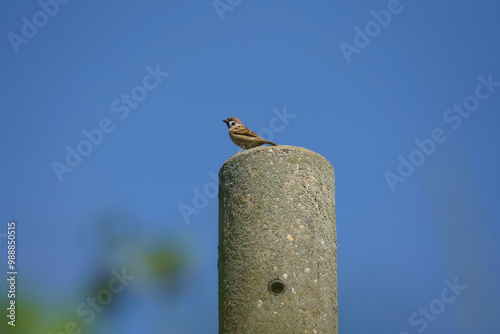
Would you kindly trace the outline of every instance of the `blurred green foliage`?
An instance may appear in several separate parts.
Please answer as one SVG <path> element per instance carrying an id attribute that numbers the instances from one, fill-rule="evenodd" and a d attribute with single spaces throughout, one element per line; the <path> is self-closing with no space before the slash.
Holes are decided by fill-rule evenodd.
<path id="1" fill-rule="evenodd" d="M 98 332 L 100 322 L 105 321 L 112 310 L 116 310 L 121 303 L 125 303 L 134 294 L 144 294 L 142 287 L 147 286 L 153 293 L 146 294 L 141 298 L 166 299 L 172 291 L 178 291 L 183 284 L 183 277 L 189 274 L 189 268 L 192 261 L 188 247 L 180 235 L 174 233 L 167 235 L 159 233 L 137 233 L 135 228 L 144 223 L 128 213 L 119 210 L 100 214 L 90 226 L 91 233 L 86 236 L 84 251 L 91 251 L 97 254 L 86 266 L 85 271 L 91 274 L 80 282 L 75 294 L 65 299 L 57 306 L 53 300 L 48 301 L 34 295 L 25 295 L 16 299 L 16 326 L 12 327 L 5 321 L 0 321 L 0 333 L 47 334 L 77 333 L 82 334 Z M 107 300 L 106 294 L 100 294 L 103 310 L 95 313 L 95 317 L 89 315 L 83 316 L 77 313 L 78 306 L 84 303 L 86 311 L 91 309 L 86 298 L 97 298 L 99 291 L 109 290 L 110 281 L 114 279 L 115 285 L 120 286 L 115 274 L 123 269 L 134 278 L 116 293 L 111 295 L 112 300 Z M 2 307 L 10 302 L 5 297 L 2 301 Z"/>

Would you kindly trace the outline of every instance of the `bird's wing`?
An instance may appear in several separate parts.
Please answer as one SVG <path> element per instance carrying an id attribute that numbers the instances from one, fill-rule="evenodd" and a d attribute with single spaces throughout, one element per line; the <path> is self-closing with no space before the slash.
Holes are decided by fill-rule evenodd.
<path id="1" fill-rule="evenodd" d="M 234 128 L 233 133 L 233 134 L 237 135 L 241 135 L 251 137 L 259 137 L 259 136 L 245 126 L 238 126 Z"/>

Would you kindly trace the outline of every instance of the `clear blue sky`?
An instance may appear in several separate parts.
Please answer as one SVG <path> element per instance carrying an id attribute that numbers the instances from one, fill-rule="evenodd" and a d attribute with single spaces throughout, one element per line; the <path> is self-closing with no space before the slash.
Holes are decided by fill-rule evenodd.
<path id="1" fill-rule="evenodd" d="M 500 4 L 493 1 L 281 1 L 220 0 L 215 9 L 213 1 L 113 1 L 99 2 L 29 1 L 2 3 L 0 13 L 1 52 L 0 185 L 0 246 L 5 255 L 7 222 L 16 219 L 18 238 L 18 305 L 31 305 L 45 333 L 62 329 L 72 319 L 89 319 L 75 312 L 96 285 L 108 282 L 113 271 L 126 267 L 137 276 L 84 329 L 86 333 L 217 333 L 217 198 L 212 196 L 214 174 L 238 149 L 229 139 L 223 119 L 234 115 L 257 133 L 262 129 L 277 143 L 308 148 L 326 157 L 335 166 L 338 246 L 339 321 L 340 333 L 467 333 L 490 334 L 500 332 L 497 319 L 500 281 L 499 174 L 500 47 L 498 41 Z M 144 270 L 144 258 L 162 249 L 174 259 L 168 278 Z M 0 283 L 1 304 L 6 305 L 6 282 Z M 186 220 L 179 208 L 198 210 Z M 198 191 L 208 193 L 206 200 L 195 197 Z"/>

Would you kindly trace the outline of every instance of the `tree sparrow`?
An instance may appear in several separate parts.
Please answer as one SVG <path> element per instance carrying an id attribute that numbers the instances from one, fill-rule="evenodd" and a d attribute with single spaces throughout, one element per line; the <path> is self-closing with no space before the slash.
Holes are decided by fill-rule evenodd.
<path id="1" fill-rule="evenodd" d="M 239 119 L 234 117 L 230 117 L 222 121 L 228 125 L 229 131 L 229 135 L 232 141 L 238 146 L 242 148 L 239 152 L 244 149 L 248 149 L 256 147 L 265 144 L 269 144 L 274 146 L 278 145 L 270 141 L 265 140 L 243 125 Z"/>

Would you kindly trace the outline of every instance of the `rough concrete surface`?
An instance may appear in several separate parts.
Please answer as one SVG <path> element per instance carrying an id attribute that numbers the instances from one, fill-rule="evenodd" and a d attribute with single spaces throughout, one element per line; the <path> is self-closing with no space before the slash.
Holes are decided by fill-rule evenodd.
<path id="1" fill-rule="evenodd" d="M 337 285 L 337 246 L 335 220 L 335 182 L 333 166 L 322 156 L 307 149 L 290 146 L 266 146 L 250 149 L 232 157 L 220 168 L 219 176 L 219 333 L 242 334 L 283 334 L 297 333 L 338 334 Z"/>

